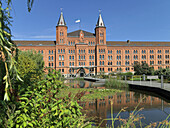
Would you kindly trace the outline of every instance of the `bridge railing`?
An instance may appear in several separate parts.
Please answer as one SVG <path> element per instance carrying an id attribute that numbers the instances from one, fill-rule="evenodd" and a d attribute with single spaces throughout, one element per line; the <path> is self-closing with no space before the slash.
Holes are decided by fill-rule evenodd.
<path id="1" fill-rule="evenodd" d="M 164 84 L 165 86 L 166 84 L 166 88 L 169 87 L 170 89 L 170 76 L 166 75 L 153 75 L 155 76 L 148 75 L 142 74 L 144 75 L 121 75 L 117 76 L 118 81 L 119 80 L 122 80 L 130 84 L 135 84 L 139 85 L 150 86 L 162 88 L 165 88 Z"/>

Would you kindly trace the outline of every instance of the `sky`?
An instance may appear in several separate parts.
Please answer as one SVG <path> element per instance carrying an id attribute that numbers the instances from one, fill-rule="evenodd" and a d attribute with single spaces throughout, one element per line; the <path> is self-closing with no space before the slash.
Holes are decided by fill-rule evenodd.
<path id="1" fill-rule="evenodd" d="M 12 8 L 12 12 L 13 20 L 11 29 L 12 29 L 13 40 L 55 40 L 56 30 L 56 26 L 61 12 L 60 8 L 63 8 L 63 12 L 66 23 L 68 27 L 68 32 L 76 31 L 76 30 L 80 29 L 79 25 L 75 23 L 76 18 L 81 20 L 81 29 L 87 31 L 94 33 L 95 26 L 99 15 L 99 9 L 102 9 L 101 13 L 106 27 L 106 41 L 124 41 L 128 40 L 135 41 L 170 41 L 170 0 L 34 0 L 34 4 L 30 13 L 27 10 L 27 0 L 13 0 Z"/>

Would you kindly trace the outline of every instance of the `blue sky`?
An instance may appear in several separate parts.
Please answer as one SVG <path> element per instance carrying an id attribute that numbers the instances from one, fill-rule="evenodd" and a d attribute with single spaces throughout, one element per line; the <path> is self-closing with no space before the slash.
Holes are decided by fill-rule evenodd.
<path id="1" fill-rule="evenodd" d="M 55 35 L 56 33 L 55 28 L 60 15 L 60 8 L 63 8 L 64 17 L 68 27 L 68 32 L 74 31 L 79 29 L 79 25 L 75 23 L 75 19 L 81 19 L 81 29 L 91 32 L 93 32 L 98 18 L 99 12 L 98 10 L 101 9 L 104 22 L 106 26 L 106 41 L 123 41 L 127 40 L 144 41 L 170 41 L 170 0 L 34 0 L 34 4 L 31 12 L 29 13 L 27 10 L 26 0 L 13 0 L 13 10 L 12 14 L 13 18 L 13 26 L 11 27 L 14 40 L 55 40 Z"/>

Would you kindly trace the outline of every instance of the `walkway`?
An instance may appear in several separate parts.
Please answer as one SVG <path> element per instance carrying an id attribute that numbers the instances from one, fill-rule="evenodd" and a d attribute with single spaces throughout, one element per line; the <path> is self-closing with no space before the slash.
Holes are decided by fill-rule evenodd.
<path id="1" fill-rule="evenodd" d="M 161 87 L 161 83 L 160 83 L 156 81 L 127 81 L 128 84 L 141 86 L 146 87 L 153 87 L 162 89 L 166 90 L 170 92 L 170 84 L 168 83 L 163 83 L 163 87 Z"/>

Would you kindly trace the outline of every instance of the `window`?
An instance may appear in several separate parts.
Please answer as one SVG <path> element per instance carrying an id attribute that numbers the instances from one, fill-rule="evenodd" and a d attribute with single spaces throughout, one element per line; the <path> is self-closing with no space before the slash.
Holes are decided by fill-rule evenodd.
<path id="1" fill-rule="evenodd" d="M 70 49 L 69 52 L 70 54 Z"/>
<path id="2" fill-rule="evenodd" d="M 53 55 L 52 57 L 52 62 L 53 60 Z"/>
<path id="3" fill-rule="evenodd" d="M 53 55 L 53 51 L 52 49 L 52 53 Z"/>
<path id="4" fill-rule="evenodd" d="M 43 55 L 43 50 L 41 52 Z"/>
<path id="5" fill-rule="evenodd" d="M 90 49 L 88 53 L 90 54 Z"/>
<path id="6" fill-rule="evenodd" d="M 69 66 L 71 66 L 71 62 L 70 61 Z"/>
<path id="7" fill-rule="evenodd" d="M 94 60 L 94 56 L 92 56 L 92 60 Z"/>
<path id="8" fill-rule="evenodd" d="M 59 60 L 61 60 L 61 55 L 59 55 Z"/>
<path id="9" fill-rule="evenodd" d="M 72 66 L 74 66 L 74 62 L 72 62 Z"/>
<path id="10" fill-rule="evenodd" d="M 51 63 L 52 68 L 53 67 L 53 63 Z"/>
<path id="11" fill-rule="evenodd" d="M 104 65 L 104 61 L 103 60 L 102 65 Z"/>
<path id="12" fill-rule="evenodd" d="M 49 68 L 51 66 L 49 62 Z"/>
<path id="13" fill-rule="evenodd" d="M 64 56 L 62 54 L 62 60 L 64 60 Z"/>
<path id="14" fill-rule="evenodd" d="M 104 59 L 104 55 L 102 55 L 102 59 Z"/>
<path id="15" fill-rule="evenodd" d="M 74 56 L 72 56 L 72 60 L 74 60 Z"/>
<path id="16" fill-rule="evenodd" d="M 91 56 L 89 56 L 89 60 L 91 60 Z"/>
<path id="17" fill-rule="evenodd" d="M 61 67 L 61 62 L 59 62 L 59 66 Z"/>
<path id="18" fill-rule="evenodd" d="M 63 49 L 63 53 L 65 53 L 65 49 Z"/>
<path id="19" fill-rule="evenodd" d="M 51 51 L 49 49 L 49 54 L 51 54 Z"/>
<path id="20" fill-rule="evenodd" d="M 71 60 L 71 56 L 69 56 L 69 60 Z"/>
<path id="21" fill-rule="evenodd" d="M 60 49 L 58 49 L 58 53 L 60 53 Z"/>
<path id="22" fill-rule="evenodd" d="M 92 62 L 92 65 L 94 65 L 94 62 Z"/>
<path id="23" fill-rule="evenodd" d="M 100 61 L 101 59 L 101 54 L 100 56 Z"/>
<path id="24" fill-rule="evenodd" d="M 64 62 L 62 62 L 62 66 L 64 66 Z"/>
<path id="25" fill-rule="evenodd" d="M 90 67 L 91 66 L 91 62 L 89 62 Z"/>
<path id="26" fill-rule="evenodd" d="M 49 57 L 49 62 L 50 60 L 50 55 Z"/>

